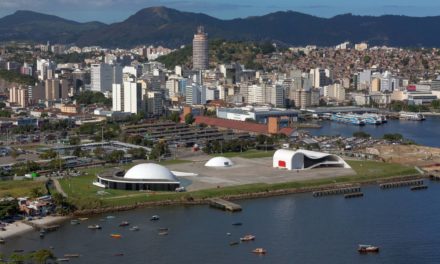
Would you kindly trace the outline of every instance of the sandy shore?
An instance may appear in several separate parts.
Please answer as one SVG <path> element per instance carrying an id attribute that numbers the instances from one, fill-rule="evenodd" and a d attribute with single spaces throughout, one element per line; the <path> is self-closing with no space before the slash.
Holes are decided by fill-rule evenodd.
<path id="1" fill-rule="evenodd" d="M 30 232 L 35 230 L 34 227 L 33 227 L 24 221 L 18 221 L 11 224 L 9 224 L 5 227 L 6 231 L 0 231 L 0 238 L 5 239 L 20 235 L 24 233 Z M 62 216 L 46 216 L 48 217 L 44 217 L 41 219 L 33 220 L 32 223 L 38 226 L 44 226 L 56 224 L 66 221 L 70 217 Z"/>
<path id="2" fill-rule="evenodd" d="M 6 239 L 11 237 L 20 235 L 24 233 L 29 232 L 34 230 L 33 227 L 30 226 L 22 222 L 14 222 L 16 223 L 9 224 L 5 227 L 6 231 L 0 231 L 0 236 L 2 239 Z"/>

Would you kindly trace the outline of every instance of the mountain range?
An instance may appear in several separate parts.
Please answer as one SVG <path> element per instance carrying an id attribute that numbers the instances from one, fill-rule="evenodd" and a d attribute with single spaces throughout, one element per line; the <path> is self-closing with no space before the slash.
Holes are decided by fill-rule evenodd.
<path id="1" fill-rule="evenodd" d="M 190 43 L 197 26 L 203 25 L 210 38 L 219 38 L 229 40 L 258 41 L 273 41 L 281 44 L 292 45 L 308 45 L 329 46 L 338 44 L 345 41 L 356 42 L 366 41 L 372 45 L 384 45 L 402 47 L 440 47 L 440 34 L 435 33 L 440 26 L 440 16 L 426 17 L 413 17 L 393 15 L 375 16 L 360 16 L 349 14 L 340 15 L 330 18 L 323 18 L 292 11 L 282 11 L 260 16 L 223 20 L 199 13 L 184 12 L 164 7 L 149 7 L 139 11 L 122 22 L 107 24 L 96 22 L 81 23 L 50 15 L 29 11 L 19 11 L 0 19 L 0 41 L 23 41 L 61 43 L 75 44 L 80 46 L 95 45 L 126 48 L 141 44 L 160 44 L 169 47 L 174 47 Z"/>

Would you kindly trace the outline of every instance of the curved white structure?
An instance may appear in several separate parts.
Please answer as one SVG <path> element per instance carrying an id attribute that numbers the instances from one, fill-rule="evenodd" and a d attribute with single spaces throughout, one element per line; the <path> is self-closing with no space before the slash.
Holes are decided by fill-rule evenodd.
<path id="1" fill-rule="evenodd" d="M 145 163 L 136 165 L 129 169 L 125 174 L 123 170 L 115 168 L 97 175 L 97 179 L 93 184 L 98 187 L 105 188 L 125 190 L 148 191 L 174 191 L 180 187 L 180 183 L 175 174 L 174 174 L 164 166 L 152 163 Z"/>
<path id="2" fill-rule="evenodd" d="M 126 179 L 145 181 L 145 180 L 164 181 L 170 181 L 174 182 L 179 181 L 172 172 L 165 167 L 157 164 L 151 163 L 144 163 L 136 165 L 128 170 L 125 174 L 123 178 Z"/>
<path id="3" fill-rule="evenodd" d="M 305 150 L 299 149 L 295 151 L 291 150 L 282 149 L 275 151 L 273 158 L 273 167 L 277 168 L 281 168 L 289 170 L 295 170 L 310 169 L 322 166 L 331 167 L 329 166 L 336 167 L 351 168 L 342 158 L 336 155 L 325 153 Z"/>
<path id="4" fill-rule="evenodd" d="M 207 162 L 205 164 L 206 167 L 229 167 L 234 165 L 234 164 L 230 159 L 223 157 L 216 157 L 212 158 Z"/>

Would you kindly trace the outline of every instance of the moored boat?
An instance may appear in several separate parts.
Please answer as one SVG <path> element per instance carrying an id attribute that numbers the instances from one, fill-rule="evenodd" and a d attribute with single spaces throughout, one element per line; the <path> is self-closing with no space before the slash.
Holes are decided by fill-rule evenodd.
<path id="1" fill-rule="evenodd" d="M 80 257 L 80 254 L 64 254 L 64 257 L 67 258 L 76 258 Z"/>
<path id="2" fill-rule="evenodd" d="M 379 252 L 379 247 L 370 245 L 359 245 L 358 248 L 358 252 L 361 253 L 375 253 Z"/>
<path id="3" fill-rule="evenodd" d="M 133 226 L 132 228 L 131 226 L 129 230 L 132 231 L 139 231 L 139 227 L 137 226 Z"/>
<path id="4" fill-rule="evenodd" d="M 231 246 L 237 245 L 241 242 L 235 241 L 231 242 L 228 244 Z"/>
<path id="5" fill-rule="evenodd" d="M 255 240 L 255 236 L 253 235 L 246 235 L 243 237 L 239 239 L 242 241 L 251 241 Z"/>
<path id="6" fill-rule="evenodd" d="M 418 121 L 422 121 L 425 120 L 425 116 L 424 115 L 420 113 L 404 112 L 400 112 L 399 115 L 399 119 L 404 120 Z"/>
<path id="7" fill-rule="evenodd" d="M 121 234 L 110 234 L 111 237 L 117 239 L 121 238 L 122 237 Z"/>
<path id="8" fill-rule="evenodd" d="M 57 258 L 56 261 L 59 262 L 67 262 L 71 260 L 68 258 Z"/>
<path id="9" fill-rule="evenodd" d="M 237 226 L 241 226 L 243 224 L 240 222 L 236 222 L 231 225 Z"/>
<path id="10" fill-rule="evenodd" d="M 121 222 L 119 225 L 120 227 L 129 226 L 129 222 L 125 221 Z"/>
<path id="11" fill-rule="evenodd" d="M 168 231 L 160 231 L 158 234 L 162 236 L 168 235 Z"/>
<path id="12" fill-rule="evenodd" d="M 1 238 L 0 239 L 0 244 L 5 244 L 6 243 L 5 239 Z"/>
<path id="13" fill-rule="evenodd" d="M 103 228 L 101 226 L 96 224 L 97 225 L 90 225 L 89 224 L 88 229 L 96 230 L 101 229 Z"/>
<path id="14" fill-rule="evenodd" d="M 265 254 L 268 252 L 263 248 L 257 248 L 252 251 L 252 252 L 256 254 Z"/>
<path id="15" fill-rule="evenodd" d="M 161 218 L 157 215 L 153 215 L 150 219 L 152 221 L 156 221 L 160 219 Z"/>
<path id="16" fill-rule="evenodd" d="M 77 225 L 81 223 L 80 222 L 78 219 L 74 219 L 73 221 L 72 219 L 70 223 L 73 225 Z"/>

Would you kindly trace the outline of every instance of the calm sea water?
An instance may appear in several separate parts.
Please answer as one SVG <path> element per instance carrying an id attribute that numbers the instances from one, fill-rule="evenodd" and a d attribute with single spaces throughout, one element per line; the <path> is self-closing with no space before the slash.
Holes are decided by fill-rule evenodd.
<path id="1" fill-rule="evenodd" d="M 44 239 L 40 239 L 37 233 L 30 233 L 9 241 L 4 245 L 0 245 L 0 250 L 7 253 L 17 249 L 32 250 L 54 246 L 54 252 L 59 256 L 69 253 L 77 253 L 83 255 L 78 259 L 73 259 L 69 263 L 242 263 L 409 263 L 440 263 L 440 183 L 428 183 L 429 189 L 422 191 L 411 191 L 407 188 L 380 190 L 377 186 L 363 187 L 364 198 L 345 199 L 341 196 L 334 196 L 315 198 L 310 194 L 303 194 L 261 199 L 240 201 L 244 211 L 237 213 L 229 213 L 204 206 L 149 208 L 114 214 L 115 219 L 100 222 L 101 216 L 93 217 L 79 225 L 74 226 L 67 223 L 57 232 L 49 233 Z M 356 250 L 359 243 L 370 243 L 380 246 L 381 250 L 379 254 L 359 255 Z M 228 243 L 248 233 L 256 235 L 255 241 L 232 246 Z M 141 228 L 138 232 L 130 231 L 125 227 L 117 227 L 121 221 L 127 221 Z M 258 256 L 249 252 L 256 247 L 264 247 L 269 253 L 265 256 Z M 159 236 L 157 230 L 160 227 L 170 227 L 169 236 Z M 100 223 L 104 229 L 96 231 L 88 230 L 86 225 Z M 155 223 L 148 220 L 152 214 L 159 214 L 161 219 Z M 120 233 L 123 237 L 119 240 L 110 238 L 110 233 Z M 243 226 L 232 226 L 237 221 L 243 222 Z M 120 257 L 114 257 L 114 253 L 125 253 Z"/>
<path id="2" fill-rule="evenodd" d="M 432 116 L 426 118 L 426 120 L 421 122 L 417 121 L 393 120 L 388 120 L 388 123 L 377 126 L 373 125 L 359 126 L 329 121 L 319 122 L 323 126 L 319 129 L 310 129 L 309 131 L 314 135 L 339 135 L 347 137 L 352 136 L 354 132 L 363 131 L 377 138 L 382 138 L 384 134 L 391 133 L 400 133 L 406 138 L 412 140 L 418 144 L 427 146 L 440 147 L 440 117 L 430 117 Z"/>

